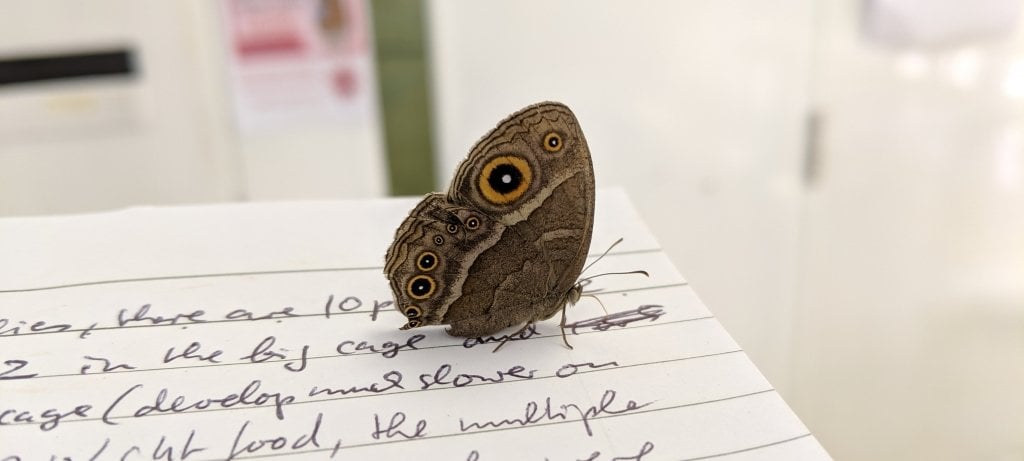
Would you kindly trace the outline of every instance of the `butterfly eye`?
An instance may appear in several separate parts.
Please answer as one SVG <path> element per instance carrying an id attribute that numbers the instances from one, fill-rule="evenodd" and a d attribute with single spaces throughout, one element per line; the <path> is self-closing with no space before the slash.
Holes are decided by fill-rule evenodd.
<path id="1" fill-rule="evenodd" d="M 419 275 L 410 279 L 407 285 L 407 292 L 413 299 L 420 300 L 430 297 L 434 292 L 437 286 L 431 277 L 424 275 Z"/>
<path id="2" fill-rule="evenodd" d="M 465 224 L 467 228 L 471 230 L 475 230 L 479 227 L 480 223 L 478 218 L 474 217 L 471 217 L 466 220 Z"/>
<path id="3" fill-rule="evenodd" d="M 422 314 L 422 309 L 414 305 L 409 305 L 403 313 L 406 317 L 410 319 L 414 319 L 419 318 Z"/>
<path id="4" fill-rule="evenodd" d="M 527 191 L 531 184 L 533 171 L 525 159 L 517 156 L 503 155 L 494 158 L 487 162 L 481 170 L 477 186 L 484 199 L 489 202 L 498 205 L 508 204 L 520 198 Z"/>
<path id="5" fill-rule="evenodd" d="M 429 251 L 421 253 L 416 262 L 418 268 L 423 271 L 429 271 L 435 268 L 437 263 L 437 255 Z"/>
<path id="6" fill-rule="evenodd" d="M 543 146 L 546 151 L 554 153 L 554 152 L 558 152 L 562 149 L 563 145 L 561 136 L 558 133 L 552 132 L 544 136 L 543 142 Z"/>
<path id="7" fill-rule="evenodd" d="M 458 226 L 454 224 L 448 224 L 447 227 L 447 231 L 452 234 L 455 234 L 458 230 Z"/>
<path id="8" fill-rule="evenodd" d="M 442 236 L 438 235 L 435 235 L 433 239 L 434 243 L 439 246 L 444 244 L 444 239 Z"/>

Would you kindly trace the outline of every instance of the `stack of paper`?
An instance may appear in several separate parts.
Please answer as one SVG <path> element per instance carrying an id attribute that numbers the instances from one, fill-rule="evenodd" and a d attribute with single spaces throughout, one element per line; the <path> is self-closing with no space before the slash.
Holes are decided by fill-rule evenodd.
<path id="1" fill-rule="evenodd" d="M 557 315 L 493 353 L 494 340 L 449 337 L 440 326 L 398 331 L 405 318 L 391 306 L 390 291 L 382 274 L 383 254 L 414 199 L 144 208 L 95 215 L 0 219 L 0 460 L 411 459 L 482 460 L 829 459 L 824 450 L 705 307 L 663 253 L 620 190 L 599 191 L 592 258 L 621 236 L 624 240 L 589 273 L 645 269 L 651 276 L 602 276 L 586 287 L 606 308 L 588 296 L 568 311 L 570 351 L 562 344 Z"/>

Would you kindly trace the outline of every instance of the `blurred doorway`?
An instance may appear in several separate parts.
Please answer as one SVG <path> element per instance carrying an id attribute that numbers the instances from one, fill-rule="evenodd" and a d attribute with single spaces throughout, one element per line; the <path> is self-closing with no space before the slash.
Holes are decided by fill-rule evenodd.
<path id="1" fill-rule="evenodd" d="M 836 458 L 884 460 L 1020 459 L 1024 432 L 1024 359 L 1024 162 L 1024 94 L 1012 93 L 1014 66 L 1024 66 L 1024 31 L 973 34 L 957 40 L 957 30 L 949 30 L 950 39 L 933 41 L 944 30 L 903 24 L 903 31 L 935 30 L 930 34 L 891 40 L 869 27 L 894 21 L 869 17 L 869 5 L 890 2 L 819 2 L 813 72 L 812 102 L 817 118 L 801 232 L 800 278 L 794 322 L 793 391 L 790 403 Z M 963 28 L 970 13 L 950 24 Z"/>

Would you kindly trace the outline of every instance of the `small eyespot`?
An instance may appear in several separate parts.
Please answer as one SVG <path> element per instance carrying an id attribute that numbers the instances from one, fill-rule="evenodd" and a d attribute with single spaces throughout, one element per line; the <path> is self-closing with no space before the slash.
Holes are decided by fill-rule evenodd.
<path id="1" fill-rule="evenodd" d="M 448 224 L 447 229 L 448 232 L 452 234 L 455 234 L 458 230 L 458 226 L 454 224 Z"/>
<path id="2" fill-rule="evenodd" d="M 444 239 L 442 236 L 438 235 L 435 235 L 433 239 L 434 243 L 439 246 L 444 244 Z"/>
<path id="3" fill-rule="evenodd" d="M 412 320 L 408 321 L 407 326 L 410 328 L 416 328 L 422 325 L 422 322 L 418 320 Z"/>
<path id="4" fill-rule="evenodd" d="M 436 267 L 438 260 L 437 256 L 434 252 L 426 251 L 421 253 L 417 259 L 416 264 L 419 269 L 426 272 L 432 270 Z"/>
<path id="5" fill-rule="evenodd" d="M 411 278 L 407 285 L 407 292 L 413 299 L 420 300 L 426 299 L 432 295 L 436 289 L 436 285 L 434 281 L 431 277 L 424 275 L 419 275 Z"/>
<path id="6" fill-rule="evenodd" d="M 469 217 L 465 222 L 466 227 L 471 230 L 476 230 L 480 225 L 479 219 L 475 217 Z"/>
<path id="7" fill-rule="evenodd" d="M 402 312 L 406 317 L 410 319 L 414 319 L 419 318 L 422 314 L 422 309 L 414 305 L 410 305 Z"/>
<path id="8" fill-rule="evenodd" d="M 554 153 L 559 151 L 563 148 L 563 143 L 561 138 L 559 134 L 554 132 L 546 134 L 543 140 L 543 146 L 546 151 Z"/>

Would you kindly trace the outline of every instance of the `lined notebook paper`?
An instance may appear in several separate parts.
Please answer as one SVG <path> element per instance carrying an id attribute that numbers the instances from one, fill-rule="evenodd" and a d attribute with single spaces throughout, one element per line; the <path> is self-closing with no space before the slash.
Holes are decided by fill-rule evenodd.
<path id="1" fill-rule="evenodd" d="M 830 458 L 673 267 L 620 190 L 599 190 L 591 259 L 621 236 L 625 241 L 592 268 L 591 273 L 645 269 L 651 276 L 602 276 L 586 287 L 588 296 L 568 311 L 570 350 L 562 344 L 557 316 L 526 331 L 494 354 L 494 338 L 463 339 L 448 336 L 440 326 L 399 332 L 404 319 L 392 306 L 382 260 L 395 229 L 416 201 L 409 199 L 143 208 L 93 215 L 0 219 L 0 460 L 70 459 L 75 460 L 374 459 L 527 460 L 821 460 Z"/>

